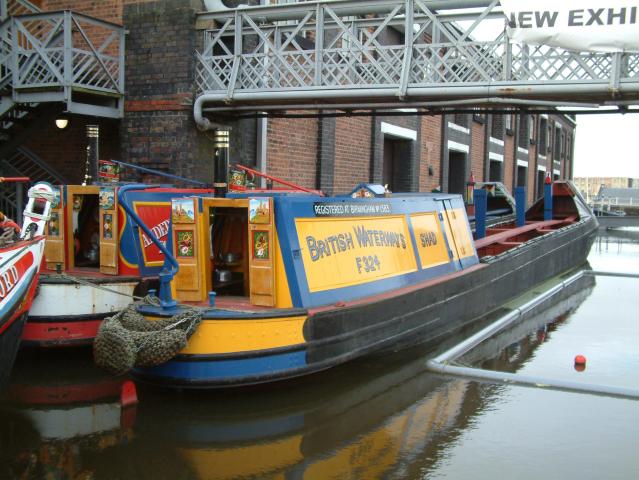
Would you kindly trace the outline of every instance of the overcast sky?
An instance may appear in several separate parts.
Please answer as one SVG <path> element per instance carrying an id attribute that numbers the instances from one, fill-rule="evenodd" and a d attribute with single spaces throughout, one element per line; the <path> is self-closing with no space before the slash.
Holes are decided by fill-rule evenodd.
<path id="1" fill-rule="evenodd" d="M 575 163 L 574 176 L 628 177 L 639 178 L 639 113 L 631 113 L 623 115 L 619 114 L 592 115 L 578 114 L 575 147 Z"/>

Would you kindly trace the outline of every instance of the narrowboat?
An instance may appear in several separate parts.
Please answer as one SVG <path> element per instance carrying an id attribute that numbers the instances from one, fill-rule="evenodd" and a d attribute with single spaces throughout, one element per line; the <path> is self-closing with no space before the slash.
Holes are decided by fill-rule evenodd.
<path id="1" fill-rule="evenodd" d="M 22 337 L 23 344 L 28 346 L 53 347 L 91 345 L 101 322 L 105 317 L 131 303 L 132 296 L 144 296 L 153 285 L 164 261 L 163 254 L 144 233 L 140 234 L 119 206 L 117 193 L 123 182 L 103 182 L 90 185 L 63 185 L 54 187 L 55 197 L 46 231 L 45 262 L 39 283 L 39 294 L 32 306 Z M 170 185 L 158 185 L 152 188 L 129 192 L 130 208 L 144 220 L 161 241 L 166 241 L 171 207 L 171 199 L 187 195 L 205 194 L 211 191 L 205 188 L 176 188 Z"/>
<path id="2" fill-rule="evenodd" d="M 147 321 L 165 319 L 190 309 L 202 317 L 185 347 L 173 358 L 159 365 L 138 367 L 132 371 L 136 379 L 178 388 L 210 388 L 259 384 L 317 372 L 369 354 L 440 338 L 482 317 L 529 288 L 584 263 L 597 231 L 597 221 L 573 185 L 567 181 L 551 183 L 548 177 L 545 196 L 512 221 L 479 229 L 474 239 L 461 195 L 445 194 L 394 194 L 377 185 L 360 185 L 348 196 L 325 197 L 310 193 L 252 191 L 232 192 L 221 196 L 174 199 L 166 272 L 171 269 L 157 304 L 139 303 L 134 307 Z M 477 198 L 484 198 L 477 211 L 486 211 L 485 195 L 478 189 Z"/>
<path id="3" fill-rule="evenodd" d="M 28 194 L 29 200 L 24 211 L 22 228 L 0 213 L 0 296 L 0 391 L 2 391 L 9 377 L 16 355 L 27 314 L 35 296 L 45 243 L 44 228 L 49 217 L 53 191 L 52 187 L 46 183 L 39 183 L 29 189 Z"/>

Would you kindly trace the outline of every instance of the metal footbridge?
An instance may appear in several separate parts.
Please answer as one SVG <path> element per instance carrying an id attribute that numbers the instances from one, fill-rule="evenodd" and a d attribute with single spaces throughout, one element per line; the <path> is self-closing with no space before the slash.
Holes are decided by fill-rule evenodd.
<path id="1" fill-rule="evenodd" d="M 343 1 L 321 0 L 259 7 L 242 6 L 199 14 L 196 27 L 204 32 L 203 49 L 197 53 L 196 66 L 197 93 L 194 108 L 196 122 L 203 127 L 210 126 L 206 114 L 237 116 L 294 109 L 353 111 L 410 108 L 436 112 L 454 108 L 527 108 L 584 107 L 589 109 L 609 105 L 626 109 L 639 102 L 639 53 L 576 51 L 553 46 L 516 43 L 509 37 L 508 19 L 498 0 L 349 0 Z"/>

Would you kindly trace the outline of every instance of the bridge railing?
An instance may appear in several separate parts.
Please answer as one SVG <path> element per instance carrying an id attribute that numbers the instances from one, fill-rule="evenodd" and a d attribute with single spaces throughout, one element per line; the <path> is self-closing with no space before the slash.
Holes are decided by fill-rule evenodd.
<path id="1" fill-rule="evenodd" d="M 553 47 L 511 43 L 507 36 L 506 19 L 497 1 L 469 0 L 393 0 L 343 1 L 321 0 L 309 2 L 262 7 L 251 7 L 199 15 L 198 24 L 204 31 L 203 49 L 197 53 L 196 81 L 199 95 L 206 95 L 206 102 L 219 103 L 235 101 L 274 103 L 343 98 L 376 101 L 398 99 L 430 100 L 484 98 L 501 95 L 513 98 L 536 98 L 556 103 L 565 102 L 566 92 L 573 101 L 599 101 L 623 94 L 639 95 L 639 54 L 575 52 Z M 481 11 L 467 12 L 465 6 L 482 7 Z"/>

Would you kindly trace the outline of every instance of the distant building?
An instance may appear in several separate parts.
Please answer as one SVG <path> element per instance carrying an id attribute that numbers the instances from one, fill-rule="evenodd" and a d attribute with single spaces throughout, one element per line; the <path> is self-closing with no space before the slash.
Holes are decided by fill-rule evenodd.
<path id="1" fill-rule="evenodd" d="M 574 177 L 574 183 L 584 196 L 588 200 L 598 195 L 602 187 L 607 188 L 623 189 L 634 188 L 639 188 L 639 178 L 619 177 Z"/>

